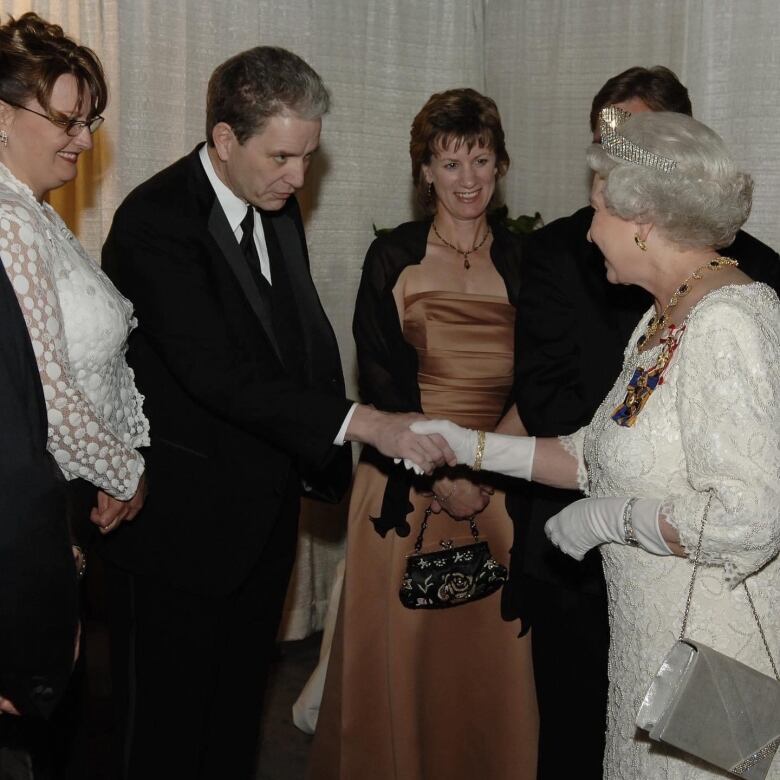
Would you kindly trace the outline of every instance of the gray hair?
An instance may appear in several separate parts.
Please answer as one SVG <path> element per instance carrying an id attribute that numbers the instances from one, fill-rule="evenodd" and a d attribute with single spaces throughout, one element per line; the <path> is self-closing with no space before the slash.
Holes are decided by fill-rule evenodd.
<path id="1" fill-rule="evenodd" d="M 209 80 L 207 95 L 206 130 L 209 145 L 213 145 L 212 131 L 217 123 L 224 122 L 229 124 L 241 145 L 251 136 L 261 132 L 270 117 L 283 114 L 292 114 L 299 118 L 307 120 L 317 119 L 328 112 L 330 105 L 330 95 L 319 75 L 300 57 L 280 47 L 260 46 L 235 55 L 217 67 Z"/>
<path id="2" fill-rule="evenodd" d="M 675 161 L 677 166 L 669 172 L 612 158 L 599 144 L 593 144 L 587 151 L 588 163 L 594 172 L 606 180 L 603 192 L 605 203 L 610 212 L 623 219 L 640 223 L 653 223 L 665 239 L 682 248 L 725 247 L 732 243 L 736 233 L 748 218 L 752 203 L 753 180 L 749 174 L 738 171 L 734 161 L 721 138 L 708 127 L 686 115 L 669 112 L 642 112 L 632 117 L 618 129 L 621 134 L 642 148 Z"/>

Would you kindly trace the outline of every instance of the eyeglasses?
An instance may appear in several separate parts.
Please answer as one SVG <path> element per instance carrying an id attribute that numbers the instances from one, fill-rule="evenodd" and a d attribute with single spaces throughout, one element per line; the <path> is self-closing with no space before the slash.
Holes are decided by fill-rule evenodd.
<path id="1" fill-rule="evenodd" d="M 75 137 L 79 135 L 86 128 L 92 136 L 100 128 L 104 121 L 104 116 L 97 115 L 88 120 L 69 119 L 65 120 L 57 119 L 43 113 L 1 98 L 4 102 L 16 108 L 24 110 L 37 115 L 48 120 L 53 124 L 63 129 L 68 136 Z"/>

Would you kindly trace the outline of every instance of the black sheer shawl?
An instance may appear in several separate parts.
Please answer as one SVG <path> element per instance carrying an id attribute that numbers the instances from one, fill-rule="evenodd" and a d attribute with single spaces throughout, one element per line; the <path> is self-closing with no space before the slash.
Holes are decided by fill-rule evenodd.
<path id="1" fill-rule="evenodd" d="M 420 263 L 425 254 L 428 235 L 432 219 L 404 223 L 391 232 L 375 239 L 367 252 L 357 297 L 353 325 L 353 334 L 356 342 L 359 373 L 359 388 L 362 401 L 384 411 L 399 412 L 423 411 L 417 379 L 418 364 L 415 349 L 404 340 L 392 291 L 402 271 L 409 266 Z M 413 508 L 408 498 L 409 490 L 415 479 L 413 473 L 366 445 L 360 459 L 372 463 L 389 477 L 379 518 L 371 518 L 377 531 L 383 538 L 391 528 L 400 536 L 408 536 L 410 529 L 405 517 Z M 490 252 L 492 261 L 505 282 L 509 302 L 516 307 L 520 284 L 522 239 L 508 231 L 499 221 L 489 218 L 493 239 Z M 514 403 L 511 396 L 507 401 L 506 409 Z"/>

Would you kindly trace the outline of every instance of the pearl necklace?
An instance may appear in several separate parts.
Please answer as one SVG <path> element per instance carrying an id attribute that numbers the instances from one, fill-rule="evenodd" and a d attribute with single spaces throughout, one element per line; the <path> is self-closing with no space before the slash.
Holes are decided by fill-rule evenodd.
<path id="1" fill-rule="evenodd" d="M 446 246 L 454 250 L 464 258 L 464 269 L 467 270 L 470 268 L 469 255 L 479 250 L 484 244 L 491 233 L 490 227 L 488 226 L 484 235 L 481 240 L 477 243 L 469 250 L 462 250 L 442 237 L 437 228 L 434 220 L 432 223 L 433 230 L 438 239 Z"/>
<path id="2" fill-rule="evenodd" d="M 637 347 L 641 349 L 645 342 L 659 331 L 665 329 L 670 325 L 669 318 L 669 312 L 679 303 L 679 299 L 687 296 L 691 289 L 693 281 L 702 279 L 704 270 L 717 271 L 730 266 L 738 267 L 738 261 L 732 258 L 724 257 L 718 257 L 699 267 L 678 286 L 660 316 L 651 318 L 644 333 L 637 342 Z"/>

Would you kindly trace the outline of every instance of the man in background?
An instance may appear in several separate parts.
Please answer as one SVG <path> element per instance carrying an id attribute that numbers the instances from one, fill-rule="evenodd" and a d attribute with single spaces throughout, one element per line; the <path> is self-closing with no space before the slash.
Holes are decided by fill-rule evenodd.
<path id="1" fill-rule="evenodd" d="M 539 778 L 576 777 L 580 780 L 602 779 L 607 687 L 607 652 L 609 640 L 605 586 L 599 551 L 592 550 L 581 564 L 557 551 L 544 536 L 545 521 L 582 495 L 531 483 L 506 498 L 516 529 L 515 553 L 503 607 L 513 617 L 519 614 L 533 629 L 534 668 L 540 712 Z M 567 435 L 588 424 L 622 368 L 623 351 L 638 321 L 651 304 L 651 297 L 641 289 L 609 284 L 600 250 L 586 239 L 594 211 L 589 206 L 553 222 L 529 236 L 516 319 L 516 382 L 514 391 L 518 412 L 530 436 Z M 593 99 L 589 125 L 597 143 L 599 110 L 614 104 L 632 113 L 644 111 L 671 111 L 692 115 L 689 93 L 669 68 L 632 67 L 607 81 Z M 722 255 L 738 258 L 741 268 L 751 277 L 780 289 L 780 259 L 774 250 L 740 230 L 733 245 L 720 251 Z"/>

